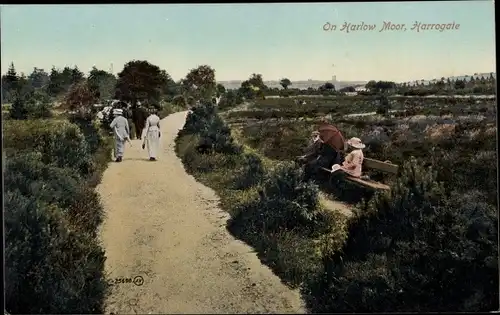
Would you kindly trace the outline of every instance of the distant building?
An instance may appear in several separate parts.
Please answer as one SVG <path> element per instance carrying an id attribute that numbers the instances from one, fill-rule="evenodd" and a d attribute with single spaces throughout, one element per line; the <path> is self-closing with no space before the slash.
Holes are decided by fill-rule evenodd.
<path id="1" fill-rule="evenodd" d="M 356 92 L 366 92 L 367 90 L 368 89 L 364 86 L 356 86 L 355 89 Z"/>

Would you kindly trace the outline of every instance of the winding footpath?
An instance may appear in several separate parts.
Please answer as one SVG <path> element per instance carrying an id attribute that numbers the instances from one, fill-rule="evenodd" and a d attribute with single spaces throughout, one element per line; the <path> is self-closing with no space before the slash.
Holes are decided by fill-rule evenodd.
<path id="1" fill-rule="evenodd" d="M 101 238 L 107 255 L 106 272 L 112 283 L 111 293 L 106 302 L 106 313 L 122 314 L 195 313 L 306 313 L 298 290 L 292 290 L 280 282 L 270 269 L 262 264 L 249 246 L 231 236 L 225 227 L 228 215 L 218 207 L 218 198 L 213 190 L 202 185 L 186 173 L 182 164 L 175 154 L 175 137 L 184 124 L 186 111 L 168 116 L 162 120 L 161 154 L 157 162 L 148 161 L 147 152 L 141 149 L 141 140 L 132 140 L 132 147 L 127 145 L 123 163 L 112 163 L 105 172 L 101 183 L 98 188 L 105 210 L 105 220 L 101 228 Z M 135 283 L 125 283 L 135 278 Z"/>

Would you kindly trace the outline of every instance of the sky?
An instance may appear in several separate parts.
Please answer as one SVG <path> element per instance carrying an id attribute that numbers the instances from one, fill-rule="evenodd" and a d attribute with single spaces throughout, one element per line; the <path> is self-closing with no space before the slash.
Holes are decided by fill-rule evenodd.
<path id="1" fill-rule="evenodd" d="M 471 1 L 459 1 L 340 3 L 191 4 L 42 5 L 1 5 L 1 72 L 5 73 L 10 63 L 14 62 L 17 71 L 29 74 L 36 67 L 49 71 L 53 67 L 77 66 L 86 73 L 94 66 L 108 71 L 113 64 L 113 73 L 121 71 L 125 63 L 132 60 L 146 60 L 164 69 L 177 81 L 194 68 L 205 63 L 215 69 L 217 81 L 245 80 L 253 73 L 261 73 L 265 80 L 278 80 L 285 77 L 291 80 L 331 80 L 334 74 L 339 81 L 389 80 L 398 82 L 496 71 L 494 1 L 475 0 Z M 425 24 L 430 23 L 459 25 L 458 29 L 436 30 L 411 30 L 416 21 Z M 373 30 L 345 32 L 342 28 L 343 23 L 376 25 Z M 385 22 L 406 25 L 405 29 L 380 32 Z M 324 30 L 326 23 L 337 26 L 336 30 Z"/>

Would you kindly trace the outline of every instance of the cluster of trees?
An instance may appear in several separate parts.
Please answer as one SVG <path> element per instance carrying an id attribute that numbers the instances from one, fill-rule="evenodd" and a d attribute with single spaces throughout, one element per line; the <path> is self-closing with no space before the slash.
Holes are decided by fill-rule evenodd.
<path id="1" fill-rule="evenodd" d="M 400 84 L 390 81 L 380 81 L 371 80 L 365 86 L 365 90 L 357 92 L 361 95 L 395 94 L 404 95 L 415 95 L 424 96 L 424 95 L 449 93 L 456 94 L 495 94 L 496 80 L 492 73 L 488 77 L 466 76 L 463 80 L 458 79 L 456 80 L 443 78 L 426 83 L 422 80 L 412 85 L 405 83 Z M 331 82 L 327 82 L 318 88 L 314 88 L 310 87 L 306 89 L 292 88 L 293 82 L 287 78 L 280 79 L 280 84 L 283 89 L 267 87 L 264 83 L 261 74 L 253 74 L 250 78 L 242 83 L 238 91 L 244 98 L 261 98 L 267 96 L 280 96 L 285 97 L 295 95 L 337 95 L 351 92 L 356 92 L 356 86 L 351 86 L 343 87 L 337 91 Z"/>
<path id="2" fill-rule="evenodd" d="M 417 81 L 413 84 L 405 83 L 399 84 L 389 81 L 369 81 L 365 86 L 369 93 L 399 94 L 402 95 L 422 95 L 447 93 L 460 94 L 464 93 L 469 94 L 495 94 L 496 79 L 491 72 L 488 77 L 466 76 L 462 79 L 452 79 L 443 77 L 439 80 L 434 80 L 426 83 L 424 80 Z M 348 87 L 340 91 L 349 92 L 353 92 L 355 91 L 354 87 Z"/>
<path id="3" fill-rule="evenodd" d="M 280 79 L 280 84 L 284 89 L 280 89 L 276 87 L 269 87 L 264 83 L 262 75 L 254 73 L 247 80 L 243 81 L 240 87 L 236 91 L 240 96 L 246 99 L 262 99 L 268 96 L 279 96 L 286 97 L 294 95 L 331 95 L 336 94 L 335 86 L 332 83 L 328 82 L 324 84 L 317 89 L 311 88 L 304 90 L 297 88 L 290 88 L 293 84 L 291 80 L 287 78 Z"/>
<path id="4" fill-rule="evenodd" d="M 106 71 L 93 67 L 87 76 L 76 67 L 72 68 L 66 67 L 61 70 L 53 68 L 50 74 L 36 67 L 29 76 L 18 74 L 12 62 L 6 74 L 2 76 L 2 104 L 11 103 L 11 119 L 23 119 L 50 116 L 52 107 L 56 104 L 67 110 L 86 113 L 92 110 L 94 103 L 104 103 L 111 99 L 119 99 L 135 106 L 140 103 L 147 105 L 159 105 L 162 101 L 178 103 L 185 106 L 192 103 L 193 99 L 220 97 L 225 91 L 224 87 L 215 83 L 215 70 L 209 66 L 203 65 L 189 71 L 185 78 L 175 82 L 167 72 L 158 66 L 145 61 L 134 60 L 127 63 L 117 76 Z"/>

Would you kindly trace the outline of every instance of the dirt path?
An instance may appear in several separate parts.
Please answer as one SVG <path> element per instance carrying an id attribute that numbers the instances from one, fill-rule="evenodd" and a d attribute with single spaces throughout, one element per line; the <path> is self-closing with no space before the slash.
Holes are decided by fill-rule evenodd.
<path id="1" fill-rule="evenodd" d="M 101 230 L 101 237 L 107 254 L 106 271 L 111 279 L 142 277 L 144 282 L 141 286 L 131 283 L 113 284 L 111 294 L 106 303 L 106 313 L 124 314 L 181 313 L 305 313 L 298 291 L 287 288 L 266 266 L 262 265 L 250 247 L 232 237 L 224 228 L 228 215 L 217 207 L 218 199 L 214 191 L 195 181 L 193 177 L 187 174 L 174 151 L 174 138 L 184 123 L 186 112 L 172 114 L 162 121 L 162 143 L 161 156 L 157 162 L 147 161 L 147 152 L 140 149 L 141 140 L 133 140 L 133 147 L 127 146 L 123 163 L 112 163 L 106 171 L 98 189 L 107 214 Z"/>

